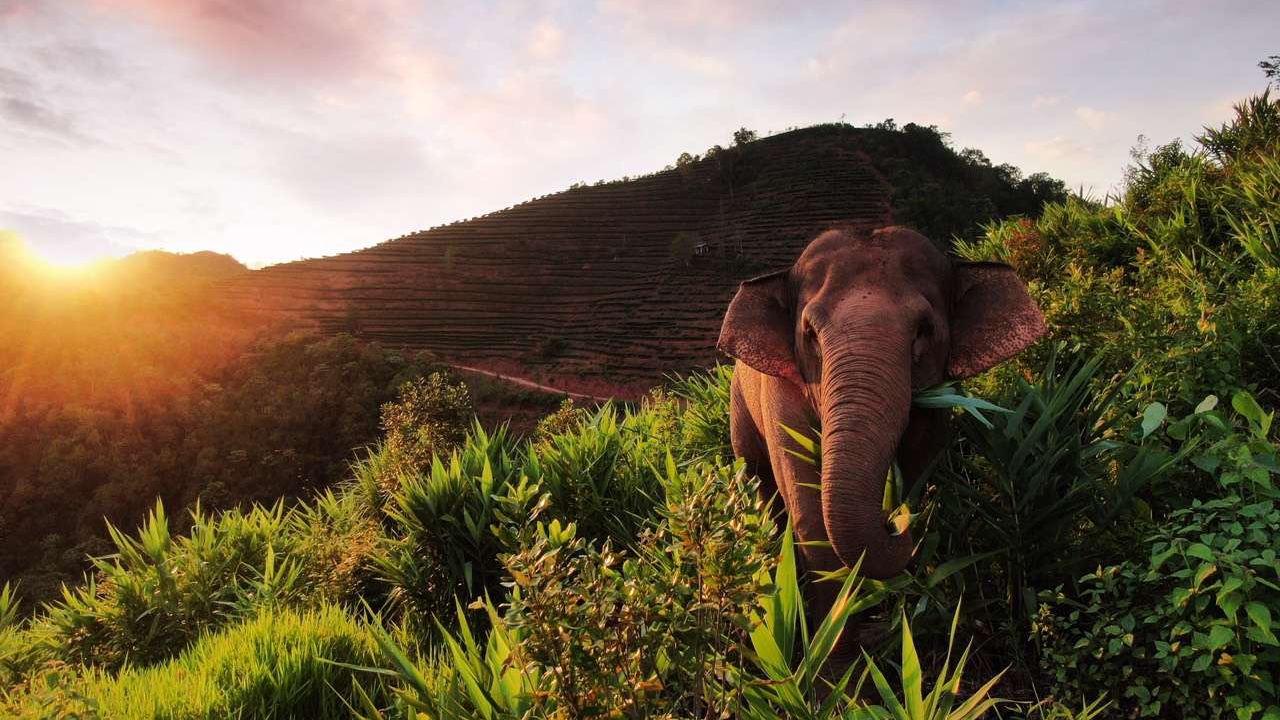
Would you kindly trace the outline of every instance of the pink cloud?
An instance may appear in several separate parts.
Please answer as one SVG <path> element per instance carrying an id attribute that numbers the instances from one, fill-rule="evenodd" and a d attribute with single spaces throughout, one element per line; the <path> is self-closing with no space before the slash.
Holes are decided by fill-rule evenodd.
<path id="1" fill-rule="evenodd" d="M 548 60 L 556 58 L 563 52 L 565 44 L 565 33 L 559 26 L 549 20 L 543 20 L 535 25 L 529 32 L 526 48 L 530 55 L 539 60 Z"/>
<path id="2" fill-rule="evenodd" d="M 629 24 L 667 28 L 677 27 L 724 30 L 736 27 L 745 22 L 754 21 L 786 9 L 787 3 L 777 0 L 600 0 L 599 8 L 606 13 L 624 18 Z"/>
<path id="3" fill-rule="evenodd" d="M 385 57 L 382 49 L 397 20 L 413 10 L 409 3 L 399 0 L 87 0 L 99 6 L 131 12 L 236 69 L 267 76 L 308 77 L 347 77 L 381 71 Z"/>

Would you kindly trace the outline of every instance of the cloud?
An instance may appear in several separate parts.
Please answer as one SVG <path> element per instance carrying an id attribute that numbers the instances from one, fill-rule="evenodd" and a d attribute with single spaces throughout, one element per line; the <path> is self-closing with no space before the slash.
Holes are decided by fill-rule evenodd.
<path id="1" fill-rule="evenodd" d="M 70 116 L 53 110 L 38 101 L 21 97 L 0 97 L 0 118 L 7 120 L 9 124 L 43 136 L 80 143 L 87 142 L 88 138 L 79 131 L 76 124 Z"/>
<path id="2" fill-rule="evenodd" d="M 630 24 L 652 27 L 699 28 L 714 30 L 732 29 L 786 9 L 788 4 L 779 0 L 601 0 L 599 7 L 603 14 L 618 16 Z"/>
<path id="3" fill-rule="evenodd" d="M 9 95 L 16 95 L 20 94 L 24 95 L 34 90 L 34 83 L 25 75 L 11 68 L 0 66 L 0 92 Z"/>
<path id="4" fill-rule="evenodd" d="M 563 51 L 565 43 L 565 34 L 556 24 L 548 20 L 542 20 L 531 29 L 526 47 L 530 55 L 539 60 L 549 60 L 559 57 Z"/>
<path id="5" fill-rule="evenodd" d="M 279 149 L 274 171 L 297 196 L 317 209 L 327 212 L 359 210 L 389 193 L 399 193 L 410 187 L 426 190 L 430 179 L 439 179 L 439 173 L 432 173 L 419 141 L 405 134 L 355 134 L 330 137 L 293 136 L 274 138 L 271 144 Z"/>
<path id="6" fill-rule="evenodd" d="M 0 5 L 0 18 L 16 17 L 33 13 L 34 9 L 33 3 L 25 2 L 21 0 L 8 0 Z"/>
<path id="7" fill-rule="evenodd" d="M 1076 108 L 1075 115 L 1080 121 L 1092 130 L 1099 130 L 1106 124 L 1107 114 L 1087 106 L 1081 106 Z"/>
<path id="8" fill-rule="evenodd" d="M 1060 98 L 1057 96 L 1052 96 L 1036 95 L 1031 102 L 1031 106 L 1033 109 L 1037 109 L 1056 106 L 1060 103 Z"/>
<path id="9" fill-rule="evenodd" d="M 24 237 L 38 254 L 57 260 L 73 261 L 103 256 L 121 256 L 155 242 L 155 237 L 134 228 L 101 224 L 80 219 L 50 208 L 29 207 L 18 209 L 0 209 L 0 229 L 11 230 Z"/>
<path id="10" fill-rule="evenodd" d="M 74 43 L 51 43 L 36 48 L 32 54 L 48 71 L 59 72 L 71 70 L 89 79 L 103 80 L 117 77 L 121 71 L 115 56 L 103 49 L 93 45 Z"/>
<path id="11" fill-rule="evenodd" d="M 677 47 L 670 47 L 658 51 L 657 55 L 659 59 L 679 69 L 710 77 L 721 78 L 728 77 L 731 73 L 731 64 L 723 58 L 711 54 L 689 50 Z"/>
<path id="12" fill-rule="evenodd" d="M 26 134 L 64 142 L 85 143 L 91 141 L 81 130 L 72 113 L 55 109 L 44 100 L 45 94 L 30 74 L 0 65 L 0 125 L 16 129 Z"/>
<path id="13" fill-rule="evenodd" d="M 217 60 L 256 77 L 275 76 L 316 79 L 353 77 L 382 69 L 386 41 L 399 26 L 398 21 L 414 11 L 414 3 L 401 0 L 86 0 L 107 7 L 130 11 L 178 37 L 179 41 L 192 43 Z"/>
<path id="14" fill-rule="evenodd" d="M 977 90 L 969 90 L 962 98 L 963 103 L 967 105 L 979 105 L 982 101 L 982 94 Z"/>
<path id="15" fill-rule="evenodd" d="M 1057 135 L 1046 141 L 1031 141 L 1024 144 L 1024 151 L 1032 157 L 1043 162 L 1053 162 L 1066 159 L 1079 159 L 1096 155 L 1094 148 L 1062 135 Z"/>

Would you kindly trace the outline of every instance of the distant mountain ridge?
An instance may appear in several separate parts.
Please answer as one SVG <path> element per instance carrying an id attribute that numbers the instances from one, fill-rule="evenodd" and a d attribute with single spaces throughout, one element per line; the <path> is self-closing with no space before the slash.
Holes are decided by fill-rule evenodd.
<path id="1" fill-rule="evenodd" d="M 834 225 L 877 226 L 905 220 L 925 229 L 950 222 L 944 199 L 966 211 L 991 216 L 1009 211 L 973 187 L 972 158 L 961 159 L 934 128 L 818 126 L 772 136 L 726 149 L 715 148 L 702 158 L 641 178 L 574 188 L 479 217 L 417 232 L 352 253 L 273 266 L 233 277 L 220 284 L 225 298 L 326 333 L 347 332 L 364 339 L 436 353 L 445 361 L 502 372 L 574 392 L 636 398 L 668 373 L 716 363 L 715 343 L 723 311 L 741 279 L 789 265 L 814 235 Z M 929 213 L 935 195 L 938 212 Z"/>

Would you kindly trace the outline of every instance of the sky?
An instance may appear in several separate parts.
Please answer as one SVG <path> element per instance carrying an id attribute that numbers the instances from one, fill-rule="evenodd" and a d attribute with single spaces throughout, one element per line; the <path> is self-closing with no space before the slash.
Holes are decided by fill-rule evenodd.
<path id="1" fill-rule="evenodd" d="M 728 145 L 736 128 L 764 133 L 842 119 L 860 125 L 885 119 L 938 125 L 958 147 L 979 147 L 992 161 L 1050 173 L 1096 197 L 1116 188 L 1139 133 L 1154 146 L 1227 120 L 1233 103 L 1266 88 L 1257 61 L 1280 52 L 1280 3 L 1273 0 L 1093 0 L 1059 2 L 876 0 L 627 0 L 516 2 L 377 0 L 0 0 L 0 228 L 20 233 L 37 253 L 63 262 L 152 248 L 227 252 L 251 266 L 344 252 L 565 189 L 573 183 L 648 173 L 717 144 Z"/>

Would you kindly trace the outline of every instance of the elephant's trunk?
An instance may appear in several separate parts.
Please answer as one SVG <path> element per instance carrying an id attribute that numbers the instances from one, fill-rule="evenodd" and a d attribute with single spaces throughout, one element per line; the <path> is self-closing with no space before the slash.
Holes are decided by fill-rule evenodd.
<path id="1" fill-rule="evenodd" d="M 895 328 L 840 328 L 837 337 L 824 337 L 822 424 L 822 466 L 821 493 L 824 524 L 835 553 L 846 566 L 853 566 L 862 557 L 861 575 L 882 580 L 900 573 L 910 561 L 913 546 L 909 531 L 894 535 L 887 525 L 882 506 L 886 476 L 908 422 L 911 402 L 911 339 Z"/>

